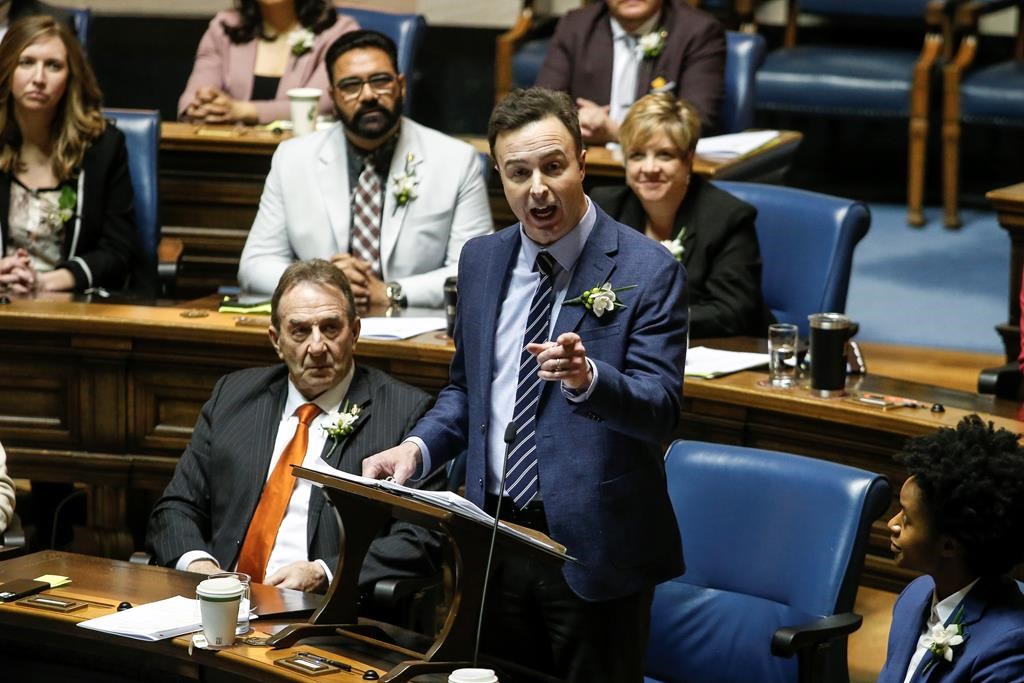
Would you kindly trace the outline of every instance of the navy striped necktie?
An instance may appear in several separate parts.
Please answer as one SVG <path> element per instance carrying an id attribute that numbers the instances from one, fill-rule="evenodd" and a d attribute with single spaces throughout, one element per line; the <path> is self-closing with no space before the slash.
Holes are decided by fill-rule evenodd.
<path id="1" fill-rule="evenodd" d="M 536 448 L 536 412 L 541 390 L 542 381 L 538 376 L 538 367 L 535 356 L 526 349 L 528 343 L 542 343 L 547 339 L 554 296 L 553 279 L 557 264 L 549 252 L 543 251 L 538 254 L 534 268 L 540 277 L 527 319 L 523 340 L 515 402 L 513 410 L 513 419 L 516 429 L 516 440 L 508 455 L 505 494 L 512 498 L 516 509 L 524 508 L 539 493 L 539 471 Z"/>

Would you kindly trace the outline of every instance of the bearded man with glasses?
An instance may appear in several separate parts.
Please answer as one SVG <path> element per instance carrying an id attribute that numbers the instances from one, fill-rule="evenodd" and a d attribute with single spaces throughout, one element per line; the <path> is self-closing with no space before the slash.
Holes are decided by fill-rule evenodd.
<path id="1" fill-rule="evenodd" d="M 390 38 L 373 30 L 346 33 L 328 49 L 325 58 L 335 110 L 341 125 L 282 143 L 274 155 L 257 216 L 246 241 L 239 268 L 239 283 L 248 292 L 271 292 L 290 262 L 315 258 L 328 259 L 347 275 L 359 307 L 404 305 L 441 307 L 445 278 L 456 275 L 460 252 L 467 239 L 493 231 L 493 223 L 478 156 L 472 147 L 402 116 L 406 77 L 398 72 L 396 46 Z"/>

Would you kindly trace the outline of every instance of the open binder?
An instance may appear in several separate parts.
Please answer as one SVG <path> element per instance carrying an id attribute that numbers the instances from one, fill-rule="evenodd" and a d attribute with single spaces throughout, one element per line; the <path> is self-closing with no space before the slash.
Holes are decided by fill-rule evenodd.
<path id="1" fill-rule="evenodd" d="M 406 681 L 418 675 L 469 666 L 474 648 L 477 621 L 483 598 L 484 575 L 494 519 L 468 501 L 450 492 L 426 491 L 340 472 L 325 465 L 321 470 L 295 466 L 292 473 L 323 487 L 339 514 L 342 552 L 324 601 L 307 623 L 291 625 L 270 638 L 268 644 L 276 648 L 290 647 L 302 639 L 327 635 L 338 635 L 409 657 L 382 677 L 382 681 Z M 422 653 L 375 637 L 373 629 L 365 628 L 356 621 L 359 595 L 358 579 L 363 560 L 373 540 L 393 518 L 440 531 L 451 540 L 455 557 L 453 599 L 445 620 L 433 643 Z M 495 548 L 495 558 L 505 554 L 528 554 L 532 560 L 558 563 L 575 560 L 566 554 L 565 548 L 545 535 L 516 525 L 500 522 Z"/>

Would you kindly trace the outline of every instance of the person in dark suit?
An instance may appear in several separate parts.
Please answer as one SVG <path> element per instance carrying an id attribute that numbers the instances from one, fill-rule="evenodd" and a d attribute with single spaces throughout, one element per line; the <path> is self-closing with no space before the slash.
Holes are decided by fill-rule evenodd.
<path id="1" fill-rule="evenodd" d="M 911 440 L 897 458 L 910 473 L 899 495 L 901 510 L 888 522 L 897 567 L 925 573 L 905 587 L 894 606 L 886 660 L 877 683 L 932 682 L 952 683 L 1017 682 L 1024 680 L 1024 594 L 1008 573 L 1024 559 L 1024 452 L 1015 433 L 986 424 L 975 414 L 962 419 L 955 429 L 944 428 L 931 435 Z"/>
<path id="2" fill-rule="evenodd" d="M 17 292 L 83 290 L 93 287 L 123 289 L 141 251 L 132 210 L 134 201 L 123 134 L 103 119 L 102 94 L 81 46 L 65 24 L 47 16 L 31 16 L 15 21 L 0 44 L 0 90 L 6 94 L 5 106 L 0 107 L 0 249 L 0 283 Z"/>
<path id="3" fill-rule="evenodd" d="M 165 492 L 153 510 L 146 539 L 159 564 L 206 573 L 232 568 L 248 573 L 258 582 L 304 590 L 323 591 L 330 581 L 339 557 L 339 533 L 334 513 L 321 490 L 291 476 L 290 464 L 313 465 L 322 458 L 330 466 L 358 474 L 363 457 L 397 443 L 429 406 L 429 395 L 372 368 L 354 365 L 353 351 L 360 329 L 351 289 L 342 272 L 324 260 L 295 263 L 286 270 L 273 296 L 269 337 L 284 365 L 244 370 L 222 377 L 203 408 L 190 441 Z M 375 541 L 360 577 L 362 586 L 385 576 L 408 576 L 431 572 L 436 539 L 420 527 L 394 524 L 390 533 Z M 278 470 L 283 471 L 285 492 L 279 495 Z M 306 442 L 293 449 L 293 441 L 302 437 Z M 301 425 L 308 409 L 308 428 Z M 275 496 L 281 498 L 274 513 Z"/>
<path id="4" fill-rule="evenodd" d="M 534 88 L 512 92 L 492 113 L 488 130 L 491 149 L 508 200 L 520 224 L 468 242 L 460 263 L 459 290 L 450 381 L 431 410 L 398 447 L 364 460 L 363 475 L 404 480 L 467 449 L 466 494 L 474 503 L 504 518 L 546 532 L 578 560 L 556 570 L 512 556 L 495 567 L 483 651 L 532 666 L 567 681 L 640 681 L 654 585 L 683 572 L 682 546 L 666 489 L 661 444 L 672 436 L 679 419 L 687 321 L 685 270 L 664 248 L 609 217 L 585 196 L 582 185 L 585 157 L 576 110 L 566 93 Z M 510 421 L 516 429 L 506 467 L 503 435 Z"/>
<path id="5" fill-rule="evenodd" d="M 568 92 L 578 103 L 584 140 L 599 144 L 616 140 L 619 126 L 628 108 L 636 99 L 650 92 L 669 92 L 694 104 L 707 132 L 716 129 L 724 90 L 726 46 L 724 28 L 712 16 L 679 0 L 606 0 L 569 12 L 560 20 L 535 85 Z"/>
<path id="6" fill-rule="evenodd" d="M 743 335 L 763 336 L 772 318 L 761 296 L 761 260 L 755 227 L 756 209 L 692 173 L 695 146 L 700 135 L 700 124 L 693 108 L 683 101 L 664 93 L 648 95 L 633 104 L 619 131 L 626 167 L 626 186 L 595 187 L 590 196 L 613 218 L 664 244 L 686 267 L 690 297 L 690 331 L 692 339 Z"/>

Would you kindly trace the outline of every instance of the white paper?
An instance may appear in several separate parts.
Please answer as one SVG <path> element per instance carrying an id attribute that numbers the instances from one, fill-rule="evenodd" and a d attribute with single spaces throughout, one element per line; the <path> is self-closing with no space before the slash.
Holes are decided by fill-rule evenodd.
<path id="1" fill-rule="evenodd" d="M 360 337 L 366 339 L 389 340 L 398 340 L 407 339 L 427 332 L 446 329 L 446 321 L 444 317 L 368 317 L 361 319 L 361 330 Z"/>
<path id="2" fill-rule="evenodd" d="M 315 463 L 311 464 L 308 468 L 346 480 L 369 486 L 387 490 L 398 495 L 403 495 L 456 513 L 489 525 L 494 525 L 494 517 L 485 512 L 471 501 L 451 491 L 436 491 L 413 488 L 385 480 L 378 480 L 348 473 L 333 467 L 321 459 L 317 459 Z M 505 533 L 524 540 L 530 544 L 552 550 L 555 546 L 508 526 L 503 522 L 498 525 Z"/>
<path id="3" fill-rule="evenodd" d="M 179 636 L 201 630 L 200 610 L 197 600 L 179 596 L 174 597 L 142 605 L 77 623 L 80 627 L 146 641 L 155 641 Z M 240 615 L 245 606 L 240 604 Z M 249 619 L 255 619 L 255 615 L 251 615 Z"/>
<path id="4" fill-rule="evenodd" d="M 688 349 L 686 359 L 685 376 L 711 378 L 765 365 L 769 362 L 769 355 L 764 353 L 751 353 L 720 350 L 701 346 Z"/>
<path id="5" fill-rule="evenodd" d="M 773 130 L 765 130 L 763 131 L 752 131 L 701 138 L 696 145 L 696 154 L 703 157 L 724 158 L 732 158 L 744 156 L 763 146 L 780 135 L 779 131 Z"/>

